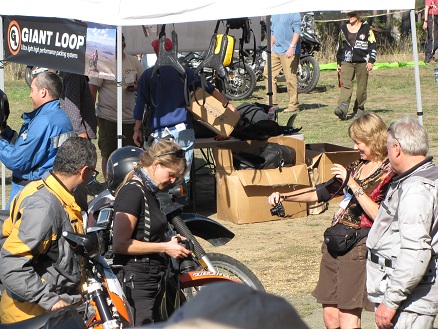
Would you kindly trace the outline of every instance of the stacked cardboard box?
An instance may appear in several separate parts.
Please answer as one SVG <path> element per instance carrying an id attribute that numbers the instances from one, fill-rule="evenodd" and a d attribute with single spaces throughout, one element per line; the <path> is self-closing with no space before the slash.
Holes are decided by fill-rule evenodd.
<path id="1" fill-rule="evenodd" d="M 306 144 L 306 162 L 309 168 L 309 174 L 312 186 L 326 182 L 333 177 L 331 169 L 335 163 L 340 164 L 346 167 L 347 166 L 354 161 L 360 158 L 358 150 L 328 143 L 317 143 L 315 144 Z M 319 214 L 327 209 L 327 204 L 323 203 L 322 204 L 310 203 L 308 213 L 311 214 Z M 331 201 L 334 202 L 339 202 L 341 197 L 337 197 Z"/>
<path id="2" fill-rule="evenodd" d="M 187 108 L 199 122 L 206 126 L 209 129 L 219 135 L 229 137 L 240 118 L 240 115 L 227 108 L 224 108 L 223 104 L 215 98 L 201 89 L 199 88 L 193 96 L 191 106 Z"/>
<path id="3" fill-rule="evenodd" d="M 212 148 L 216 165 L 217 209 L 217 215 L 218 219 L 230 221 L 238 224 L 260 222 L 283 219 L 277 216 L 271 216 L 270 211 L 271 207 L 268 203 L 268 196 L 274 191 L 285 192 L 300 189 L 310 185 L 305 157 L 305 143 L 301 140 L 288 137 L 279 136 L 271 138 L 266 141 L 244 141 L 228 146 Z M 235 152 L 263 146 L 267 142 L 277 143 L 295 149 L 296 155 L 296 165 L 291 167 L 284 167 L 280 169 L 246 170 L 235 170 L 233 166 L 233 151 Z M 286 218 L 293 218 L 307 216 L 307 203 L 283 202 L 285 208 Z"/>

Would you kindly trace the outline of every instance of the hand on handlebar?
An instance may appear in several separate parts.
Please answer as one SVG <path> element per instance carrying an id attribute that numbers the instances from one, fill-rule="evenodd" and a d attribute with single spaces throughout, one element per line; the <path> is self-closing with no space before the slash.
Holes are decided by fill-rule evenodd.
<path id="1" fill-rule="evenodd" d="M 268 201 L 271 206 L 274 206 L 279 203 L 278 202 L 282 201 L 280 199 L 280 194 L 279 192 L 275 192 L 273 193 L 268 197 Z"/>
<path id="2" fill-rule="evenodd" d="M 175 236 L 173 236 L 169 242 L 166 242 L 167 246 L 166 247 L 166 254 L 173 258 L 182 258 L 186 257 L 192 253 L 191 251 L 187 249 L 179 243 L 181 237 Z"/>
<path id="3" fill-rule="evenodd" d="M 68 306 L 68 303 L 61 299 L 53 305 L 51 309 L 52 311 L 60 309 L 64 307 Z"/>

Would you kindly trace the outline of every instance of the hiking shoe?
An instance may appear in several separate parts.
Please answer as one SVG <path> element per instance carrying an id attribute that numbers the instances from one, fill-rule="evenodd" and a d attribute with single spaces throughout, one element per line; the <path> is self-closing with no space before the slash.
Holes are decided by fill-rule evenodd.
<path id="1" fill-rule="evenodd" d="M 347 119 L 346 116 L 346 115 L 341 109 L 337 108 L 334 110 L 334 114 L 339 117 L 339 119 L 343 121 Z"/>

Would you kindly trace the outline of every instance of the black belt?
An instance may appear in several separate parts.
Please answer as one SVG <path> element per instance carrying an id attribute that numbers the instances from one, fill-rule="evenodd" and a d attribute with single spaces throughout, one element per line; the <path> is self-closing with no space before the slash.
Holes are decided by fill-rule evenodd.
<path id="1" fill-rule="evenodd" d="M 382 265 L 383 262 L 384 266 L 392 268 L 392 260 L 377 256 L 378 255 L 371 253 L 369 250 L 368 253 L 368 259 L 372 262 L 376 264 Z"/>
<path id="2" fill-rule="evenodd" d="M 14 176 L 12 176 L 12 182 L 18 185 L 25 186 L 29 183 L 30 183 L 30 180 L 26 180 L 21 178 L 18 178 Z"/>

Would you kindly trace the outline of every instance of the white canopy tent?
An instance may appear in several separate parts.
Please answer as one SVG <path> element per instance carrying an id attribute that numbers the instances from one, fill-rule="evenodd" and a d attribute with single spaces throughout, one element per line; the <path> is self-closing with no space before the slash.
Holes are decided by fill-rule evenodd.
<path id="1" fill-rule="evenodd" d="M 122 71 L 121 61 L 122 55 L 121 41 L 122 26 L 133 26 L 211 21 L 222 19 L 242 17 L 254 17 L 294 12 L 355 10 L 411 10 L 411 25 L 413 45 L 417 102 L 417 111 L 420 123 L 422 123 L 422 111 L 418 62 L 418 54 L 414 12 L 415 0 L 372 0 L 364 1 L 354 0 L 347 2 L 343 0 L 316 0 L 312 1 L 304 0 L 251 0 L 242 0 L 238 2 L 234 0 L 194 0 L 188 1 L 168 0 L 160 6 L 160 3 L 148 3 L 143 0 L 77 0 L 73 1 L 41 0 L 36 3 L 34 0 L 15 0 L 2 3 L 1 15 L 10 15 L 66 18 L 111 25 L 116 25 L 119 42 L 117 46 L 117 81 L 121 83 Z M 118 135 L 122 135 L 122 91 L 121 86 L 118 90 Z M 2 205 L 5 206 L 5 170 L 2 164 Z M 3 36 L 0 32 L 0 60 L 3 60 Z M 4 91 L 4 71 L 0 70 L 0 88 Z M 3 31 L 2 19 L 0 19 L 0 27 Z M 197 38 L 196 31 L 192 37 Z M 119 148 L 121 145 L 121 140 L 119 140 Z"/>

